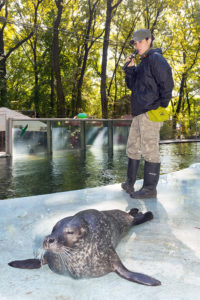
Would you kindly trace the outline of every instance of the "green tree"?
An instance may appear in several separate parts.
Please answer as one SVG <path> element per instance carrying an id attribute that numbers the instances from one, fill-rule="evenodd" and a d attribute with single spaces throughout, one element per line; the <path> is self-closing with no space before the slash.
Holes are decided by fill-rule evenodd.
<path id="1" fill-rule="evenodd" d="M 175 50 L 174 55 L 172 62 L 174 71 L 176 86 L 175 88 L 176 94 L 172 102 L 173 114 L 173 128 L 176 129 L 176 124 L 179 118 L 179 115 L 186 114 L 190 115 L 191 111 L 191 103 L 190 98 L 193 102 L 193 96 L 191 92 L 193 89 L 193 82 L 191 78 L 195 78 L 195 73 L 197 76 L 197 70 L 199 70 L 200 52 L 199 26 L 197 16 L 195 12 L 198 12 L 199 8 L 199 4 L 194 1 L 189 2 L 185 0 L 186 1 L 180 1 L 179 4 L 180 12 L 174 12 L 174 15 L 176 15 L 176 25 L 173 21 L 171 25 L 172 25 L 173 41 L 172 46 Z M 176 26 L 177 23 L 180 26 Z"/>
<path id="2" fill-rule="evenodd" d="M 0 105 L 9 106 L 14 109 L 25 110 L 34 110 L 37 116 L 47 117 L 56 116 L 70 117 L 75 115 L 80 111 L 84 111 L 90 115 L 105 118 L 121 114 L 120 105 L 127 104 L 130 97 L 130 93 L 125 84 L 122 68 L 125 59 L 133 50 L 129 43 L 134 30 L 144 27 L 149 28 L 156 37 L 154 47 L 161 47 L 173 70 L 175 86 L 171 103 L 175 126 L 180 115 L 190 118 L 198 114 L 199 88 L 200 79 L 199 74 L 199 45 L 200 9 L 198 1 L 192 0 L 178 0 L 175 5 L 173 0 L 126 0 L 122 1 L 112 0 L 103 1 L 97 0 L 70 0 L 66 1 L 58 0 L 0 0 Z"/>
<path id="3" fill-rule="evenodd" d="M 74 19 L 74 29 L 77 30 L 82 25 L 83 32 L 82 34 L 77 36 L 77 42 L 80 41 L 79 47 L 77 49 L 78 58 L 77 61 L 78 65 L 77 66 L 77 71 L 75 74 L 76 81 L 75 81 L 73 90 L 72 99 L 72 116 L 76 115 L 82 108 L 82 90 L 84 78 L 86 72 L 89 53 L 95 42 L 102 36 L 103 32 L 102 30 L 98 33 L 96 29 L 96 25 L 97 21 L 96 17 L 97 15 L 98 7 L 100 0 L 93 1 L 87 0 L 88 6 L 82 1 L 80 8 L 83 10 L 84 7 L 85 13 L 84 18 L 85 22 L 81 24 L 79 17 L 76 23 Z"/>
<path id="4" fill-rule="evenodd" d="M 9 14 L 9 10 L 8 1 L 4 0 L 0 2 L 0 10 L 1 14 L 0 19 L 2 24 L 3 24 L 0 29 L 0 105 L 3 106 L 10 106 L 9 100 L 7 97 L 7 77 L 6 79 L 7 73 L 6 66 L 8 59 L 12 53 L 32 37 L 33 33 L 33 31 L 29 31 L 29 33 L 25 36 L 23 36 L 20 40 L 13 38 L 12 39 L 10 43 L 6 45 L 6 50 L 8 51 L 5 51 L 5 44 L 4 37 L 6 29 L 8 29 L 8 31 L 13 29 L 12 23 L 8 20 Z"/>

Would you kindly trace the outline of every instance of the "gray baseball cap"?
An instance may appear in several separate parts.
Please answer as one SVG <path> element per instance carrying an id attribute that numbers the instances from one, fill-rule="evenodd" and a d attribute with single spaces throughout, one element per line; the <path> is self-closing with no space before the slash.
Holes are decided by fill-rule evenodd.
<path id="1" fill-rule="evenodd" d="M 149 29 L 140 29 L 136 31 L 133 34 L 133 38 L 130 42 L 132 45 L 134 42 L 135 41 L 141 41 L 147 38 L 152 38 L 152 35 Z"/>

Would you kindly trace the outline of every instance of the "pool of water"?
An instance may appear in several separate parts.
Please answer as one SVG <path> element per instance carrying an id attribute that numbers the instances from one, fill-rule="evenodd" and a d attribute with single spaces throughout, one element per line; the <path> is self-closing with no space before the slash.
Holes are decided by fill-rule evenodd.
<path id="1" fill-rule="evenodd" d="M 88 187 L 94 187 L 122 182 L 126 178 L 127 160 L 125 152 L 125 147 L 114 149 L 113 153 L 110 153 L 105 149 L 98 147 L 90 147 L 85 152 L 77 150 L 70 151 L 66 153 L 58 152 L 52 156 L 19 156 L 16 158 L 0 158 L 0 199 L 6 199 L 10 198 L 44 194 L 81 189 Z M 180 143 L 178 144 L 161 144 L 160 148 L 161 152 L 161 174 L 169 173 L 175 171 L 185 168 L 194 163 L 200 162 L 200 143 Z M 138 178 L 143 178 L 143 161 L 139 171 Z"/>

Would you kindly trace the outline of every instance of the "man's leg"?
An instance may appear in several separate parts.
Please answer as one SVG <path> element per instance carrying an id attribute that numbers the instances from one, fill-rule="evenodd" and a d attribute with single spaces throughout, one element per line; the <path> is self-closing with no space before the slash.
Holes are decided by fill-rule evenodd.
<path id="1" fill-rule="evenodd" d="M 144 180 L 142 188 L 138 191 L 131 194 L 131 197 L 136 198 L 142 199 L 149 198 L 153 198 L 157 196 L 157 192 L 156 187 L 158 183 L 160 172 L 160 152 L 159 148 L 160 134 L 160 129 L 162 125 L 162 122 L 154 122 L 150 121 L 147 113 L 142 115 L 141 114 L 140 122 L 141 144 L 141 150 L 145 161 L 144 170 Z"/>
<path id="2" fill-rule="evenodd" d="M 121 187 L 128 193 L 130 194 L 134 193 L 134 185 L 136 181 L 138 172 L 141 154 L 140 145 L 141 142 L 139 130 L 139 119 L 138 117 L 134 117 L 130 128 L 128 140 L 127 144 L 126 153 L 128 157 L 128 161 L 127 176 L 126 181 L 122 183 Z"/>

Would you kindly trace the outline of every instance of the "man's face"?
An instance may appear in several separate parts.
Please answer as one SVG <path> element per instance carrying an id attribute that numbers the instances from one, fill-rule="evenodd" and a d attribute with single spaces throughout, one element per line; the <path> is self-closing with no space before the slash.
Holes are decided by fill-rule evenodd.
<path id="1" fill-rule="evenodd" d="M 138 51 L 139 55 L 143 55 L 150 47 L 152 39 L 149 38 L 147 41 L 146 39 L 139 41 L 135 41 L 134 44 L 136 50 Z"/>

